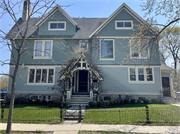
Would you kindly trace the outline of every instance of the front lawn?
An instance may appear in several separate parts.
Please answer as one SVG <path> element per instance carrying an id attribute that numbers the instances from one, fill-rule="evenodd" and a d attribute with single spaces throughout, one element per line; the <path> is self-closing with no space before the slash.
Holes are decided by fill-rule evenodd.
<path id="1" fill-rule="evenodd" d="M 128 104 L 120 107 L 112 108 L 98 108 L 86 109 L 85 112 L 85 117 L 84 115 L 83 123 L 103 124 L 124 124 L 149 125 L 179 125 L 180 119 L 179 115 L 180 115 L 179 107 L 171 105 L 161 104 L 147 104 L 149 105 L 143 104 Z M 149 120 L 150 124 L 147 121 L 146 106 L 148 106 L 149 116 Z"/>
<path id="2" fill-rule="evenodd" d="M 13 123 L 49 123 L 47 124 L 61 123 L 60 114 L 60 108 L 56 107 L 49 107 L 44 105 L 26 104 L 15 104 L 13 112 Z M 1 121 L 2 123 L 6 123 L 8 118 L 9 109 L 9 105 L 4 106 L 6 107 L 2 107 L 1 111 L 1 113 L 3 108 L 4 110 L 3 119 Z M 63 122 L 64 115 L 67 109 L 68 108 L 63 108 L 62 111 L 63 112 L 62 115 L 63 116 L 62 120 Z"/>

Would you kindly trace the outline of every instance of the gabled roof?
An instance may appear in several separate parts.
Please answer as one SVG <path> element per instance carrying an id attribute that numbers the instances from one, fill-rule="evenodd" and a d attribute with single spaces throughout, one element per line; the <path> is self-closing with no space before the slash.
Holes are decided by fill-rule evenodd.
<path id="1" fill-rule="evenodd" d="M 101 76 L 95 68 L 96 67 L 92 67 L 94 66 L 87 60 L 86 56 L 82 53 L 76 60 L 72 63 L 71 64 L 64 73 L 60 76 L 60 80 L 61 80 L 65 79 L 68 74 L 72 71 L 81 58 L 85 61 L 86 61 L 89 66 L 89 67 L 94 73 L 98 79 L 103 80 L 102 76 Z M 81 68 L 81 70 L 86 70 L 82 68 Z"/>
<path id="2" fill-rule="evenodd" d="M 100 31 L 100 29 L 107 25 L 119 12 L 120 11 L 125 7 L 126 8 L 133 14 L 134 14 L 138 21 L 142 22 L 140 23 L 145 22 L 146 23 L 144 19 L 140 17 L 137 13 L 132 10 L 129 6 L 124 3 L 120 6 L 120 7 L 113 12 L 106 20 L 107 21 L 104 21 L 92 34 L 88 37 L 90 38 L 96 33 L 99 31 Z M 155 32 L 154 30 L 153 32 Z"/>
<path id="3" fill-rule="evenodd" d="M 29 24 L 30 28 L 29 28 L 27 33 L 26 38 L 57 38 L 80 39 L 88 39 L 89 35 L 104 22 L 107 18 L 71 18 L 78 24 L 79 28 L 78 31 L 74 34 L 76 35 L 38 35 L 38 27 L 35 25 L 39 19 L 40 18 L 30 18 L 29 20 Z M 16 27 L 14 26 L 9 32 L 7 37 L 10 36 L 12 38 L 21 38 L 21 37 L 18 33 L 18 31 Z M 25 21 L 24 23 L 20 17 L 20 21 L 19 26 L 21 30 L 22 28 L 22 34 L 25 29 L 26 23 Z"/>
<path id="4" fill-rule="evenodd" d="M 161 70 L 166 71 L 176 71 L 174 69 L 166 65 L 165 60 L 162 54 L 160 52 L 160 56 L 161 66 Z"/>
<path id="5" fill-rule="evenodd" d="M 78 27 L 78 24 L 64 11 L 58 4 L 50 10 L 44 17 L 39 20 L 38 21 L 36 24 L 37 25 L 41 25 L 42 23 L 43 22 L 48 19 L 51 15 L 52 14 L 56 11 L 58 10 L 70 21 L 73 25 Z"/>

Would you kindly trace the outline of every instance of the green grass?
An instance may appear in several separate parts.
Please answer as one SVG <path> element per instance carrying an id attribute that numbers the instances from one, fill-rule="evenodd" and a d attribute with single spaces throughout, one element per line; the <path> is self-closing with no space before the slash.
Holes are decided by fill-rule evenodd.
<path id="1" fill-rule="evenodd" d="M 100 109 L 98 108 L 86 109 L 85 111 L 85 115 L 83 121 L 83 123 L 105 124 L 126 124 L 145 125 L 179 125 L 180 118 L 179 116 L 180 114 L 179 107 L 171 105 L 161 104 L 148 104 L 149 110 L 149 116 L 151 124 L 147 124 L 146 121 L 146 111 L 145 104 L 129 104 L 114 108 L 109 108 L 103 109 L 105 108 Z"/>
<path id="2" fill-rule="evenodd" d="M 61 123 L 60 118 L 60 108 L 53 108 L 42 105 L 35 105 L 26 104 L 28 105 L 22 104 L 15 104 L 13 112 L 13 123 L 46 123 L 50 124 Z M 6 123 L 8 118 L 9 108 L 8 110 L 9 106 L 10 105 L 6 105 L 4 108 L 4 116 L 2 121 L 1 119 L 1 122 Z M 63 118 L 65 113 L 67 109 L 68 108 L 63 108 Z"/>
<path id="3" fill-rule="evenodd" d="M 35 134 L 39 133 L 48 134 L 52 134 L 54 132 L 50 131 L 12 131 L 12 134 L 16 134 L 20 133 L 25 134 Z M 6 130 L 1 130 L 0 132 L 1 134 L 5 134 L 6 132 Z"/>
<path id="4" fill-rule="evenodd" d="M 84 131 L 79 131 L 78 134 L 120 134 L 118 133 L 123 134 L 147 134 L 145 133 L 141 133 L 137 132 L 139 133 L 131 132 L 121 132 L 117 131 L 119 132 L 115 131 L 88 131 L 82 130 Z M 157 134 L 157 133 L 156 132 L 156 134 Z"/>

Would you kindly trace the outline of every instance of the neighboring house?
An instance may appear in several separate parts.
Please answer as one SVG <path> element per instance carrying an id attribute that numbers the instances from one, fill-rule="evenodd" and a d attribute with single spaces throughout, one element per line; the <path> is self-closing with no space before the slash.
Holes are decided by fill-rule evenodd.
<path id="1" fill-rule="evenodd" d="M 25 46 L 33 50 L 24 55 L 20 61 L 21 67 L 19 68 L 16 85 L 16 97 L 27 96 L 37 99 L 44 99 L 48 100 L 52 99 L 54 92 L 50 87 L 57 86 L 59 80 L 65 80 L 68 89 L 64 100 L 74 105 L 76 96 L 77 94 L 79 98 L 78 103 L 85 99 L 86 101 L 95 100 L 95 95 L 92 89 L 94 85 L 98 85 L 99 82 L 102 82 L 104 92 L 101 94 L 100 99 L 106 101 L 110 99 L 122 99 L 126 98 L 131 99 L 131 98 L 138 99 L 145 97 L 150 100 L 154 98 L 159 100 L 162 96 L 171 96 L 170 89 L 166 90 L 163 95 L 162 86 L 172 88 L 171 69 L 164 64 L 166 63 L 161 64 L 159 55 L 159 51 L 155 51 L 154 57 L 151 54 L 151 50 L 154 49 L 158 50 L 159 48 L 158 44 L 150 45 L 150 48 L 144 48 L 142 53 L 137 53 L 132 49 L 123 49 L 128 46 L 128 45 L 136 25 L 145 21 L 129 7 L 124 3 L 113 13 L 107 18 L 71 18 L 58 4 L 48 12 L 46 16 L 41 19 L 37 18 L 32 18 L 28 21 L 32 26 L 29 30 L 26 37 L 27 39 Z M 67 60 L 71 55 L 67 50 L 69 45 L 86 49 L 92 56 L 87 58 L 84 54 L 77 58 L 61 77 L 58 72 L 63 64 L 67 64 L 62 60 Z M 26 22 L 26 14 L 30 8 L 24 6 L 24 11 L 23 18 L 18 19 L 20 27 L 24 26 Z M 16 27 L 13 27 L 9 33 L 9 37 L 17 37 L 17 41 L 21 39 L 17 32 Z M 88 59 L 94 59 L 97 66 L 101 68 L 101 74 L 92 66 Z M 129 52 L 134 54 L 129 58 L 128 62 L 123 62 Z M 10 74 L 12 74 L 14 70 L 13 59 L 10 64 Z M 12 79 L 9 77 L 8 90 L 9 94 L 11 91 L 11 87 Z M 28 3 L 24 5 L 30 6 Z"/>

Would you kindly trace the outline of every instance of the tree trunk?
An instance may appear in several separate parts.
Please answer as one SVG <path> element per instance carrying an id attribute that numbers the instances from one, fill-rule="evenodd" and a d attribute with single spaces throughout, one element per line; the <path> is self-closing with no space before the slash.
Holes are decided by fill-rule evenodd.
<path id="1" fill-rule="evenodd" d="M 6 131 L 6 133 L 9 133 L 7 134 L 11 133 L 12 119 L 13 115 L 14 101 L 15 97 L 15 93 L 16 79 L 17 73 L 19 68 L 19 64 L 21 59 L 21 53 L 20 55 L 21 50 L 21 48 L 18 52 L 17 63 L 15 66 L 15 69 L 13 74 L 13 78 L 11 90 L 11 98 L 9 111 L 8 120 Z"/>
<path id="2" fill-rule="evenodd" d="M 7 134 L 11 133 L 12 120 L 13 114 L 14 103 L 15 95 L 15 91 L 16 81 L 16 77 L 18 69 L 18 66 L 20 65 L 16 66 L 14 71 L 13 78 L 12 86 L 11 93 L 11 98 L 9 111 L 8 120 L 6 131 L 6 133 L 9 133 Z"/>
<path id="3" fill-rule="evenodd" d="M 98 100 L 99 94 L 97 92 L 96 99 L 96 103 Z"/>

